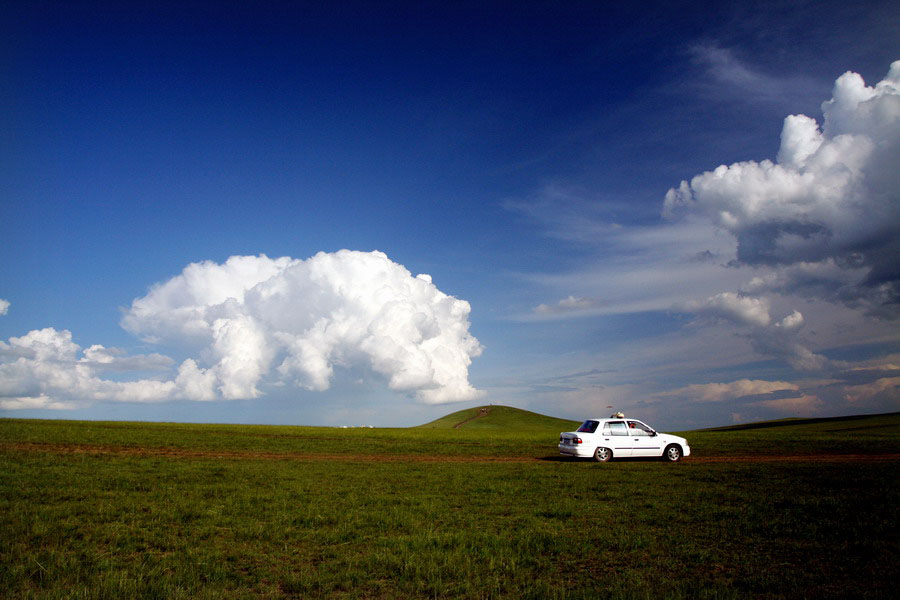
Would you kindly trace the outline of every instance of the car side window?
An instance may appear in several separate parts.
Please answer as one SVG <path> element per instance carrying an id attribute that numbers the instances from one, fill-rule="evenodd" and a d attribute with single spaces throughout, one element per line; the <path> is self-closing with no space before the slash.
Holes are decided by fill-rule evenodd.
<path id="1" fill-rule="evenodd" d="M 621 421 L 615 421 L 609 423 L 611 435 L 618 436 L 628 436 L 628 431 L 625 422 Z"/>
<path id="2" fill-rule="evenodd" d="M 605 423 L 603 428 L 602 431 L 602 435 L 607 436 L 611 435 L 611 432 L 609 423 Z"/>
<path id="3" fill-rule="evenodd" d="M 647 436 L 651 434 L 644 425 L 639 422 L 635 421 L 628 421 L 628 425 L 632 436 Z"/>

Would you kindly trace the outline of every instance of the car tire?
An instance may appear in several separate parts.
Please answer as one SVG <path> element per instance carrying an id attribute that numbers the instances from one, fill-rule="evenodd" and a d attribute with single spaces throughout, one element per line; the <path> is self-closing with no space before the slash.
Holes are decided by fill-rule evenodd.
<path id="1" fill-rule="evenodd" d="M 681 460 L 682 456 L 682 451 L 681 447 L 676 444 L 672 444 L 667 446 L 663 454 L 663 458 L 668 462 L 677 462 Z"/>
<path id="2" fill-rule="evenodd" d="M 593 456 L 595 461 L 600 462 L 608 462 L 612 457 L 613 453 L 609 448 L 601 447 L 596 448 Z"/>

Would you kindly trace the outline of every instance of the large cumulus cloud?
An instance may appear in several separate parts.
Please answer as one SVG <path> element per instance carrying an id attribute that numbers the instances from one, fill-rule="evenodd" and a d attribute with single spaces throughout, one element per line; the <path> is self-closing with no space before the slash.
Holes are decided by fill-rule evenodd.
<path id="1" fill-rule="evenodd" d="M 468 383 L 468 366 L 482 352 L 479 342 L 469 332 L 469 303 L 441 292 L 426 274 L 415 276 L 380 252 L 343 251 L 319 254 L 306 260 L 260 256 L 235 256 L 220 264 L 209 262 L 189 264 L 180 274 L 152 288 L 147 295 L 135 300 L 122 318 L 122 327 L 150 343 L 176 345 L 192 354 L 168 377 L 158 375 L 124 382 L 104 379 L 102 373 L 120 366 L 160 370 L 173 361 L 157 354 L 129 358 L 97 345 L 84 350 L 72 341 L 72 333 L 48 328 L 0 344 L 0 400 L 3 408 L 66 407 L 65 402 L 246 399 L 262 396 L 264 384 L 287 384 L 310 390 L 328 390 L 338 367 L 367 369 L 383 377 L 391 390 L 413 394 L 425 404 L 470 400 L 483 395 Z"/>
<path id="2" fill-rule="evenodd" d="M 686 214 L 703 214 L 737 239 L 737 264 L 770 269 L 770 275 L 759 277 L 754 283 L 756 293 L 766 291 L 798 293 L 867 308 L 875 314 L 897 317 L 900 297 L 900 195 L 900 61 L 895 61 L 884 79 L 870 88 L 857 73 L 848 72 L 836 79 L 832 99 L 823 103 L 823 125 L 804 115 L 792 115 L 785 118 L 777 160 L 739 162 L 697 175 L 666 194 L 663 214 L 674 219 Z"/>

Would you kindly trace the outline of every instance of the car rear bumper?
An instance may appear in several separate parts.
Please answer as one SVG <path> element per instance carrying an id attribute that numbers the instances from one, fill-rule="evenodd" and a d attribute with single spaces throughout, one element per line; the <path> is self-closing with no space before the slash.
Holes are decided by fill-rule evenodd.
<path id="1" fill-rule="evenodd" d="M 586 447 L 583 445 L 577 445 L 559 444 L 558 447 L 560 454 L 567 456 L 580 457 L 591 457 L 593 454 L 593 449 Z"/>

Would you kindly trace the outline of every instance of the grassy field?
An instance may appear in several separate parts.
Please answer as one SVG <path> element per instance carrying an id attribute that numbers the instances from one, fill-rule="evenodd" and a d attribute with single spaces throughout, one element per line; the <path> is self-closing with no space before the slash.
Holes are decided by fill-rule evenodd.
<path id="1" fill-rule="evenodd" d="M 0 420 L 0 598 L 892 598 L 900 569 L 898 490 L 900 415 L 778 424 L 764 427 L 687 432 L 694 455 L 677 465 L 651 461 L 615 461 L 605 464 L 559 459 L 555 449 L 559 423 L 510 412 L 511 418 L 531 424 L 519 430 L 491 427 L 507 418 L 499 410 L 488 416 L 463 415 L 441 428 L 369 429 L 10 420 Z"/>

